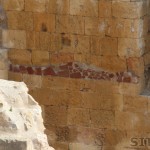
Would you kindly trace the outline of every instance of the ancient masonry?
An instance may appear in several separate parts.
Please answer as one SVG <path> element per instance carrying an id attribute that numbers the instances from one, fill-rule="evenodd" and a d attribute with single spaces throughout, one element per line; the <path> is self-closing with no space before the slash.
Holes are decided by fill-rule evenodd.
<path id="1" fill-rule="evenodd" d="M 42 107 L 43 111 L 44 122 L 50 145 L 57 150 L 126 150 L 136 148 L 141 150 L 145 148 L 138 145 L 133 147 L 131 141 L 131 137 L 149 137 L 150 107 L 150 99 L 143 90 L 148 86 L 150 88 L 149 78 L 145 78 L 145 72 L 150 73 L 150 0 L 0 0 L 1 6 L 0 12 L 1 26 L 1 50 L 3 55 L 0 61 L 0 77 L 3 71 L 3 77 L 7 78 L 7 71 L 8 69 L 8 80 L 23 81 L 27 84 L 30 93 Z M 8 49 L 8 62 L 5 53 Z M 145 96 L 140 95 L 143 92 Z"/>

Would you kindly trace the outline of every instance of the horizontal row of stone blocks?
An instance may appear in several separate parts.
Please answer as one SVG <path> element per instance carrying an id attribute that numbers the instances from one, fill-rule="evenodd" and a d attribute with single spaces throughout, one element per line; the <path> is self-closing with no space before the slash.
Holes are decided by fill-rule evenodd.
<path id="1" fill-rule="evenodd" d="M 7 13 L 8 21 L 8 25 L 9 29 L 11 29 L 16 30 L 14 29 L 20 30 L 35 31 L 40 32 L 40 31 L 44 32 L 61 33 L 66 33 L 86 35 L 96 35 L 102 37 L 106 36 L 105 35 L 113 37 L 118 37 L 135 38 L 139 38 L 146 34 L 147 33 L 148 17 L 140 18 L 136 19 L 124 18 L 108 18 L 88 17 L 77 16 L 67 15 L 59 15 L 43 13 L 36 13 L 26 12 L 8 11 Z"/>
<path id="2" fill-rule="evenodd" d="M 112 0 L 114 1 L 108 0 L 110 1 L 100 0 L 75 0 L 77 1 L 71 0 L 37 0 L 13 0 L 9 1 L 7 0 L 3 0 L 3 5 L 5 9 L 5 10 L 9 10 L 24 11 L 22 10 L 33 12 L 43 12 L 61 14 L 66 14 L 84 16 L 91 16 L 98 17 L 96 16 L 104 17 L 108 17 L 115 16 L 113 17 L 132 18 L 139 18 L 145 14 L 148 9 L 144 9 L 147 3 L 147 1 L 134 1 L 132 2 L 128 0 L 129 1 L 121 1 L 123 0 L 117 1 Z"/>
<path id="3" fill-rule="evenodd" d="M 107 37 L 87 36 L 83 35 L 65 34 L 53 34 L 42 32 L 27 32 L 19 30 L 4 30 L 3 33 L 3 44 L 2 44 L 4 48 L 24 49 L 28 49 L 38 51 L 47 52 L 45 51 L 56 52 L 66 52 L 77 53 L 88 54 L 90 53 L 94 55 L 113 56 L 117 56 L 117 55 L 121 56 L 134 57 L 139 57 L 143 55 L 145 47 L 145 43 L 144 38 L 127 38 Z"/>

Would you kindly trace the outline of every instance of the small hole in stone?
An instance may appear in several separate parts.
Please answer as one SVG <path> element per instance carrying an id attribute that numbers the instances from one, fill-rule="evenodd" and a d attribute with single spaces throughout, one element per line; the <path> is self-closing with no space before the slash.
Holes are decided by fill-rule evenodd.
<path id="1" fill-rule="evenodd" d="M 44 32 L 48 31 L 47 30 L 47 28 L 45 24 L 43 23 L 42 22 L 41 30 Z"/>

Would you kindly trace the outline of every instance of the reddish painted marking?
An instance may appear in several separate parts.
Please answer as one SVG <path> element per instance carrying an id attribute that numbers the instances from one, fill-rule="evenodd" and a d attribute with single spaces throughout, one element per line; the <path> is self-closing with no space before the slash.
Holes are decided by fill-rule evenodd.
<path id="1" fill-rule="evenodd" d="M 130 72 L 118 72 L 114 73 L 102 70 L 101 72 L 100 68 L 94 69 L 90 67 L 88 68 L 87 64 L 85 68 L 84 69 L 83 65 L 76 62 L 69 62 L 69 63 L 57 65 L 58 66 L 52 65 L 46 67 L 26 66 L 20 65 L 16 65 L 10 64 L 9 70 L 12 72 L 15 72 L 25 74 L 36 75 L 49 76 L 47 75 L 54 76 L 62 77 L 73 78 L 89 79 L 100 80 L 105 80 L 121 82 L 135 83 L 139 83 L 138 82 L 139 77 Z"/>

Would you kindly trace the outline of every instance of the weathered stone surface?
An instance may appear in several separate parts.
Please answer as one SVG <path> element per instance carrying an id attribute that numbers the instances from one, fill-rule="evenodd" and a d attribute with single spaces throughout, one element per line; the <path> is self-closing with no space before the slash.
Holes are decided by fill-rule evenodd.
<path id="1" fill-rule="evenodd" d="M 9 50 L 9 59 L 11 62 L 10 66 L 9 79 L 19 81 L 24 81 L 30 89 L 30 92 L 43 109 L 44 122 L 47 128 L 48 140 L 50 144 L 58 150 L 122 150 L 131 142 L 124 136 L 128 135 L 130 139 L 134 132 L 143 137 L 142 130 L 147 130 L 149 134 L 150 106 L 149 98 L 144 98 L 138 95 L 142 90 L 144 71 L 144 65 L 150 65 L 150 35 L 145 36 L 150 29 L 150 23 L 149 19 L 150 13 L 146 6 L 150 5 L 148 0 L 0 0 L 0 4 L 3 2 L 4 11 L 0 6 L 0 29 L 6 29 L 0 32 L 3 36 L 0 40 L 0 44 Z M 0 78 L 6 74 L 5 68 L 4 59 L 0 57 Z M 18 131 L 16 126 L 12 123 L 5 125 L 5 128 L 14 128 L 14 132 Z M 6 121 L 10 119 L 5 116 L 0 119 Z M 146 132 L 144 137 L 149 135 Z M 4 123 L 0 120 L 0 124 Z M 100 131 L 104 129 L 103 133 Z"/>
<path id="2" fill-rule="evenodd" d="M 0 49 L 0 79 L 7 79 L 8 77 L 8 63 L 7 50 L 5 49 Z"/>
<path id="3" fill-rule="evenodd" d="M 96 0 L 79 0 L 73 1 L 75 0 L 70 0 L 70 14 L 72 15 L 76 15 L 91 16 L 98 16 L 98 1 Z"/>
<path id="4" fill-rule="evenodd" d="M 21 49 L 25 49 L 26 47 L 26 35 L 25 31 L 21 30 L 23 31 L 19 30 L 3 30 L 2 33 L 2 39 L 3 37 L 2 42 L 2 46 L 6 48 L 12 48 Z"/>
<path id="5" fill-rule="evenodd" d="M 24 8 L 24 0 L 3 0 L 3 5 L 5 10 L 9 10 L 22 11 Z"/>
<path id="6" fill-rule="evenodd" d="M 15 141 L 11 140 L 13 141 L 9 140 L 0 140 L 0 150 L 5 150 L 3 149 L 8 150 L 13 150 L 11 149 L 18 150 L 27 150 L 27 142 L 25 141 Z"/>
<path id="7" fill-rule="evenodd" d="M 10 150 L 52 150 L 54 149 L 48 146 L 46 134 L 45 136 L 44 131 L 45 128 L 43 124 L 43 120 L 41 114 L 41 109 L 37 103 L 34 100 L 28 93 L 28 90 L 25 84 L 17 82 L 11 81 L 0 80 L 0 150 L 5 150 L 3 149 Z"/>

